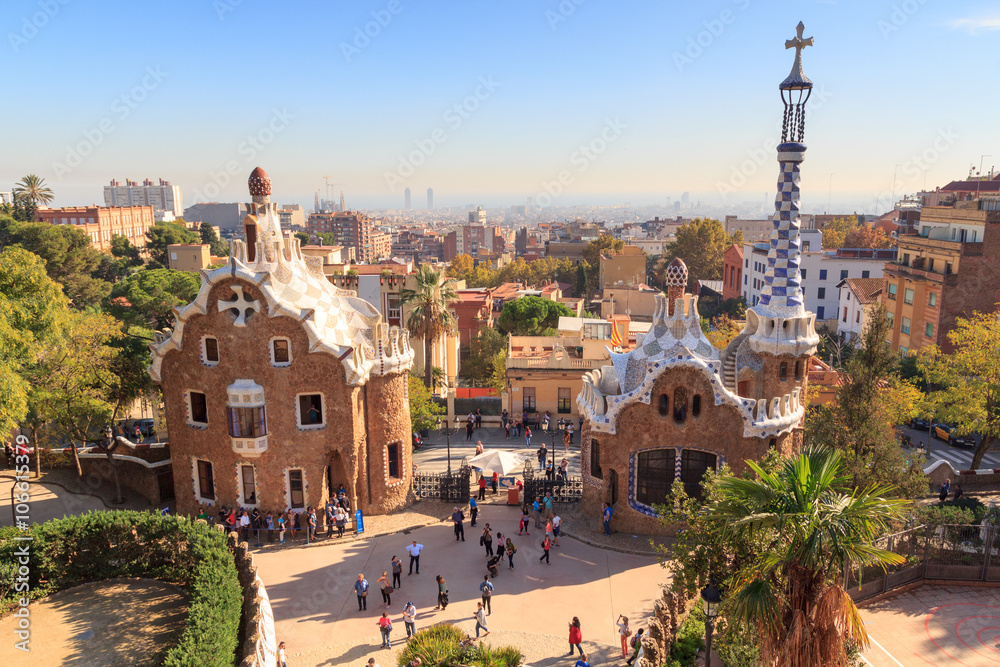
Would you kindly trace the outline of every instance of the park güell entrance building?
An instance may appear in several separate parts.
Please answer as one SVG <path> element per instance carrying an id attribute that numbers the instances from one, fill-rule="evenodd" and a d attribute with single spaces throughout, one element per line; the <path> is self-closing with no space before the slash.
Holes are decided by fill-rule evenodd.
<path id="1" fill-rule="evenodd" d="M 201 271 L 202 284 L 193 302 L 175 311 L 175 327 L 156 335 L 149 374 L 162 387 L 171 451 L 178 513 L 195 514 L 203 506 L 257 507 L 264 511 L 304 511 L 308 506 L 320 507 L 342 483 L 354 508 L 379 515 L 404 506 L 409 500 L 412 474 L 407 378 L 414 359 L 406 331 L 386 325 L 378 311 L 352 291 L 336 288 L 323 274 L 322 259 L 303 255 L 297 237 L 283 237 L 268 175 L 258 167 L 248 179 L 252 201 L 243 222 L 246 241 L 233 240 L 229 260 L 222 268 Z"/>
<path id="2" fill-rule="evenodd" d="M 617 531 L 651 534 L 672 531 L 658 520 L 655 506 L 664 503 L 675 480 L 682 481 L 688 494 L 699 495 L 702 475 L 727 463 L 736 474 L 774 448 L 787 455 L 801 446 L 809 361 L 820 339 L 815 331 L 815 315 L 805 310 L 800 275 L 799 168 L 806 150 L 804 143 L 805 104 L 813 86 L 802 70 L 801 50 L 813 41 L 802 37 L 804 26 L 799 22 L 796 37 L 785 44 L 797 51 L 790 75 L 779 85 L 785 109 L 781 143 L 777 148 L 780 169 L 764 284 L 759 303 L 747 311 L 746 327 L 722 352 L 710 344 L 701 331 L 696 294 L 685 293 L 688 276 L 684 262 L 675 259 L 667 269 L 667 297 L 658 296 L 652 327 L 629 353 L 611 353 L 612 365 L 588 373 L 576 402 L 584 419 L 582 434 L 583 510 L 599 517 L 602 503 L 609 502 L 614 510 L 612 526 Z"/>

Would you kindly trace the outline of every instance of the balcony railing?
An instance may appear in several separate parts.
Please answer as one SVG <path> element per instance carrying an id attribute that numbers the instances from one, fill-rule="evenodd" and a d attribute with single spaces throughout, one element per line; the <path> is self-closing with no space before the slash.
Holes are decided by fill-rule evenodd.
<path id="1" fill-rule="evenodd" d="M 507 368 L 543 369 L 548 368 L 596 369 L 611 363 L 609 359 L 581 359 L 573 358 L 558 360 L 560 359 L 553 360 L 549 358 L 525 358 L 509 357 L 507 360 Z"/>

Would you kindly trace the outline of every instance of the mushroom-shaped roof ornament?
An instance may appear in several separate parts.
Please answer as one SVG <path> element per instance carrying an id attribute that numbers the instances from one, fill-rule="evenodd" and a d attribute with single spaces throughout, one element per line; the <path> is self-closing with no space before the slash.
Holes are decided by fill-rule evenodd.
<path id="1" fill-rule="evenodd" d="M 680 258 L 676 258 L 668 264 L 665 273 L 665 282 L 668 287 L 686 287 L 688 276 L 688 270 L 685 263 Z"/>
<path id="2" fill-rule="evenodd" d="M 253 196 L 270 196 L 271 192 L 271 181 L 268 175 L 263 169 L 258 166 L 251 173 L 248 180 L 249 193 Z"/>

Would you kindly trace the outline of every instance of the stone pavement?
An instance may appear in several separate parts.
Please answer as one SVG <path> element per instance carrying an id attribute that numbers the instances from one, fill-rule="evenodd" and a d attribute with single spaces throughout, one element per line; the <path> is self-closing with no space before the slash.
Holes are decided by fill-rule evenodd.
<path id="1" fill-rule="evenodd" d="M 287 642 L 290 663 L 301 665 L 364 664 L 371 655 L 381 664 L 392 663 L 388 651 L 381 650 L 377 619 L 383 610 L 376 580 L 390 565 L 391 555 L 397 555 L 405 566 L 400 589 L 392 594 L 393 639 L 406 636 L 400 613 L 405 602 L 411 599 L 418 608 L 417 628 L 446 620 L 473 632 L 472 616 L 480 598 L 478 586 L 486 573 L 484 549 L 477 542 L 484 522 L 490 522 L 494 531 L 508 531 L 517 548 L 514 572 L 503 566 L 495 582 L 489 641 L 517 644 L 528 657 L 530 665 L 562 664 L 568 661 L 568 623 L 574 615 L 581 618 L 585 650 L 595 654 L 591 665 L 617 663 L 615 618 L 621 613 L 632 619 L 634 628 L 650 615 L 667 575 L 654 557 L 628 554 L 597 548 L 574 539 L 561 539 L 561 546 L 552 550 L 550 566 L 539 562 L 541 534 L 517 537 L 517 514 L 514 508 L 490 505 L 482 508 L 478 528 L 465 527 L 466 542 L 456 542 L 450 522 L 439 522 L 401 534 L 295 549 L 261 549 L 254 557 L 274 608 L 278 640 Z M 367 611 L 360 613 L 352 586 L 358 573 L 363 573 L 371 584 Z M 404 549 L 413 538 L 425 546 L 418 574 L 408 575 L 408 557 Z M 436 574 L 445 576 L 452 601 L 446 610 L 436 611 Z"/>
<path id="2" fill-rule="evenodd" d="M 499 449 L 526 456 L 536 471 L 538 470 L 537 451 L 543 442 L 549 452 L 549 458 L 553 458 L 557 467 L 563 457 L 568 459 L 570 476 L 580 476 L 580 432 L 575 432 L 568 453 L 563 445 L 561 433 L 555 433 L 555 447 L 549 433 L 534 432 L 531 448 L 526 448 L 524 437 L 506 439 L 502 430 L 497 426 L 486 426 L 474 432 L 473 441 L 466 441 L 464 425 L 461 430 L 450 436 L 452 469 L 458 468 L 464 456 L 471 457 L 475 455 L 476 442 L 481 439 L 485 449 Z M 418 466 L 419 472 L 444 472 L 447 467 L 447 438 L 438 431 L 431 431 L 425 441 L 424 446 L 413 454 L 413 460 Z"/>
<path id="3" fill-rule="evenodd" d="M 868 604 L 860 610 L 871 640 L 871 646 L 864 654 L 865 662 L 872 667 L 917 667 L 952 664 L 968 667 L 994 667 L 1000 663 L 1000 588 L 981 586 L 926 584 Z"/>
<path id="4" fill-rule="evenodd" d="M 74 469 L 43 470 L 40 479 L 31 476 L 29 480 L 30 506 L 29 516 L 31 523 L 43 523 L 51 519 L 81 514 L 94 510 L 119 509 L 147 510 L 151 507 L 144 498 L 124 487 L 122 493 L 125 503 L 116 506 L 112 501 L 115 496 L 114 485 L 94 476 L 79 477 Z M 13 470 L 0 470 L 0 526 L 12 526 L 11 490 L 15 482 Z"/>

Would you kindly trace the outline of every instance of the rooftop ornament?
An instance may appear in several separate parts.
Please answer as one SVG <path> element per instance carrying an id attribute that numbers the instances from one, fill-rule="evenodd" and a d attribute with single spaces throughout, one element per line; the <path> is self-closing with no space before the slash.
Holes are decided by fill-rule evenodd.
<path id="1" fill-rule="evenodd" d="M 779 86 L 780 93 L 784 104 L 784 112 L 781 142 L 802 142 L 804 138 L 804 127 L 805 123 L 804 110 L 805 104 L 810 97 L 813 84 L 804 74 L 801 57 L 802 51 L 805 47 L 814 45 L 813 37 L 803 38 L 804 24 L 800 21 L 796 28 L 796 37 L 785 42 L 785 49 L 795 48 L 796 52 L 795 59 L 790 74 Z"/>

